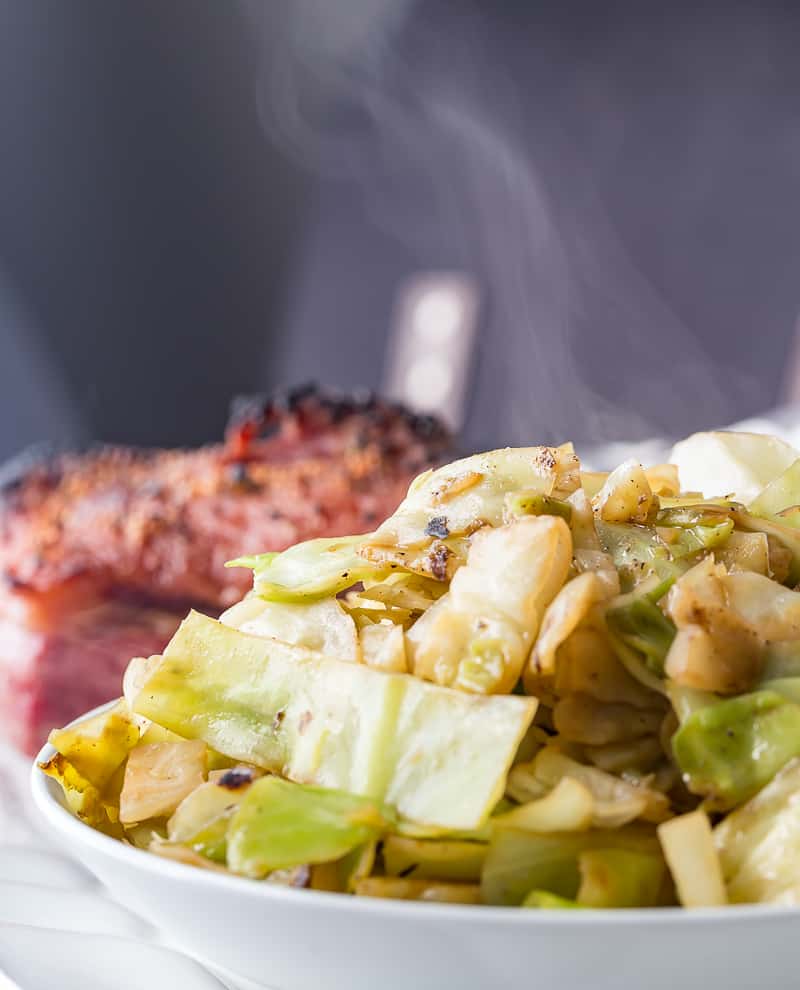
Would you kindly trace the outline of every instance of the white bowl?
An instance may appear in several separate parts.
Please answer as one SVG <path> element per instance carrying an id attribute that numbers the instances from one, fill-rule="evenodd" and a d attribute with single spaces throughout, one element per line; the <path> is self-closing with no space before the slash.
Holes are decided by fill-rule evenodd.
<path id="1" fill-rule="evenodd" d="M 794 986 L 800 960 L 800 909 L 751 907 L 687 911 L 676 909 L 568 912 L 396 902 L 285 888 L 203 870 L 160 858 L 113 840 L 78 821 L 64 806 L 59 785 L 34 766 L 31 780 L 34 798 L 59 847 L 75 856 L 103 881 L 117 900 L 160 928 L 171 944 L 200 959 L 266 987 L 284 990 L 517 990 L 540 988 L 611 990 L 768 990 Z M 45 745 L 36 761 L 49 760 L 54 749 Z"/>

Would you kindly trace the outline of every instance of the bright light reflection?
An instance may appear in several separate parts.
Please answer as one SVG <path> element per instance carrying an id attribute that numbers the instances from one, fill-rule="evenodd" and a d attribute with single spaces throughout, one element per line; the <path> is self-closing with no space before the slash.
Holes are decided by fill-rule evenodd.
<path id="1" fill-rule="evenodd" d="M 438 408 L 448 397 L 453 384 L 453 374 L 445 357 L 441 355 L 418 357 L 406 371 L 406 392 L 409 402 L 422 409 L 431 410 Z"/>
<path id="2" fill-rule="evenodd" d="M 413 325 L 415 333 L 431 345 L 439 346 L 453 341 L 458 334 L 461 327 L 464 315 L 462 301 L 458 292 L 446 287 L 440 286 L 421 293 L 415 304 L 413 314 Z"/>

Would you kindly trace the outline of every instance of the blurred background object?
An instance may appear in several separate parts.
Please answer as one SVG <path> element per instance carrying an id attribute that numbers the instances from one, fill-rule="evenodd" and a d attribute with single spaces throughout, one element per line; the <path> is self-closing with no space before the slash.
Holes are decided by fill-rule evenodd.
<path id="1" fill-rule="evenodd" d="M 780 2 L 674 5 L 482 2 L 478 0 L 276 0 L 221 4 L 213 0 L 34 0 L 0 0 L 0 303 L 3 379 L 0 456 L 39 439 L 191 445 L 220 437 L 231 394 L 314 377 L 341 387 L 380 385 L 460 422 L 464 447 L 569 439 L 582 443 L 676 435 L 750 416 L 797 392 L 789 359 L 800 303 L 800 61 L 800 8 Z M 403 337 L 409 288 L 442 271 L 472 287 L 451 369 L 459 381 L 450 395 L 424 367 L 408 392 L 398 362 L 413 361 Z"/>
<path id="2" fill-rule="evenodd" d="M 140 444 L 194 444 L 220 438 L 231 394 L 270 384 L 269 352 L 280 325 L 280 310 L 293 239 L 300 231 L 304 175 L 265 140 L 255 104 L 259 47 L 237 5 L 196 0 L 136 0 L 80 0 L 66 5 L 58 0 L 0 0 L 0 130 L 3 135 L 0 189 L 0 291 L 10 290 L 26 316 L 25 322 L 3 313 L 3 341 L 14 335 L 31 339 L 18 347 L 36 350 L 51 382 L 56 380 L 84 439 Z M 8 454 L 27 441 L 62 439 L 59 419 L 22 432 L 18 428 L 42 402 L 45 380 L 22 374 L 3 392 L 0 453 Z"/>
<path id="3" fill-rule="evenodd" d="M 421 412 L 440 415 L 455 431 L 462 426 L 468 402 L 471 366 L 479 314 L 479 293 L 477 287 L 468 277 L 455 273 L 428 273 L 410 279 L 400 287 L 397 303 L 390 322 L 381 390 L 389 397 Z"/>

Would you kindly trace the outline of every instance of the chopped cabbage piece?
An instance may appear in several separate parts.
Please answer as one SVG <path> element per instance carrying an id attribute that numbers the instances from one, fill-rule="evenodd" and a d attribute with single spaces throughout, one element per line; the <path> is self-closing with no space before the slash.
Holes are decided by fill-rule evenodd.
<path id="1" fill-rule="evenodd" d="M 509 794 L 521 801 L 541 798 L 568 778 L 582 785 L 592 796 L 592 824 L 599 828 L 618 828 L 638 818 L 657 823 L 669 816 L 669 802 L 664 795 L 652 790 L 642 783 L 634 783 L 595 767 L 585 766 L 561 752 L 552 743 L 540 751 L 531 763 L 515 765 L 509 776 Z"/>
<path id="2" fill-rule="evenodd" d="M 364 626 L 360 631 L 360 645 L 364 663 L 371 668 L 391 673 L 408 673 L 404 632 L 402 626 L 396 625 L 389 621 L 381 621 L 374 624 Z"/>
<path id="3" fill-rule="evenodd" d="M 635 459 L 630 459 L 618 466 L 608 477 L 600 490 L 592 500 L 594 509 L 604 521 L 614 523 L 646 523 L 657 508 L 657 500 L 653 493 L 644 470 Z"/>
<path id="4" fill-rule="evenodd" d="M 757 902 L 800 905 L 800 765 L 800 760 L 794 758 L 754 798 L 731 813 L 714 829 L 714 836 L 730 901 L 734 903 Z"/>
<path id="5" fill-rule="evenodd" d="M 223 754 L 300 781 L 371 796 L 396 806 L 404 818 L 445 828 L 469 829 L 481 826 L 503 793 L 507 771 L 536 710 L 536 699 L 509 696 L 486 698 L 434 686 L 409 675 L 380 673 L 366 667 L 323 658 L 302 648 L 245 634 L 193 612 L 166 647 L 163 661 L 137 697 L 136 711 L 189 738 L 201 738 Z"/>
<path id="6" fill-rule="evenodd" d="M 704 797 L 709 808 L 724 810 L 731 808 L 751 797 L 762 787 L 793 757 L 800 755 L 800 705 L 792 703 L 775 691 L 762 690 L 698 708 L 684 720 L 672 739 L 672 747 L 676 761 L 690 790 Z"/>
<path id="7" fill-rule="evenodd" d="M 540 632 L 527 664 L 528 677 L 537 677 L 555 672 L 557 651 L 587 617 L 593 607 L 609 598 L 611 589 L 594 571 L 586 571 L 565 584 L 547 607 L 543 617 Z"/>
<path id="8" fill-rule="evenodd" d="M 572 506 L 568 501 L 539 493 L 538 492 L 520 492 L 508 493 L 505 498 L 506 510 L 510 519 L 527 515 L 552 515 L 562 517 L 568 524 L 571 520 L 572 514 Z"/>
<path id="9" fill-rule="evenodd" d="M 170 842 L 186 844 L 200 854 L 217 862 L 225 863 L 227 854 L 227 829 L 230 818 L 243 799 L 256 776 L 250 768 L 235 768 L 221 774 L 214 780 L 202 784 L 188 794 L 178 806 L 167 823 L 167 837 Z"/>
<path id="10" fill-rule="evenodd" d="M 365 588 L 360 594 L 360 599 L 379 602 L 386 606 L 404 609 L 410 612 L 421 613 L 430 608 L 445 590 L 443 583 L 417 574 L 395 573 L 381 583 L 366 582 Z"/>
<path id="11" fill-rule="evenodd" d="M 254 588 L 257 594 L 268 600 L 283 602 L 305 602 L 334 595 L 367 578 L 380 579 L 390 573 L 390 567 L 375 565 L 357 553 L 368 538 L 367 536 L 349 536 L 336 538 L 319 538 L 300 543 L 278 554 L 271 553 L 229 561 L 226 566 L 239 566 L 252 568 L 254 572 Z"/>
<path id="12" fill-rule="evenodd" d="M 710 556 L 700 562 L 677 581 L 667 595 L 667 610 L 679 629 L 665 661 L 665 671 L 670 678 L 686 687 L 725 694 L 735 694 L 747 691 L 756 683 L 763 663 L 764 643 L 763 627 L 755 623 L 739 607 L 730 589 L 740 581 L 763 581 L 778 590 L 779 585 L 751 572 L 727 575 L 723 564 L 716 564 Z"/>
<path id="13" fill-rule="evenodd" d="M 335 860 L 311 865 L 311 887 L 316 890 L 344 893 L 355 893 L 356 883 L 370 875 L 374 867 L 377 853 L 377 842 L 370 841 Z"/>
<path id="14" fill-rule="evenodd" d="M 770 556 L 769 541 L 766 533 L 744 532 L 734 530 L 722 547 L 715 549 L 715 559 L 724 565 L 729 573 L 741 571 L 749 571 L 765 575 L 770 575 Z"/>
<path id="15" fill-rule="evenodd" d="M 227 873 L 227 868 L 185 845 L 166 841 L 156 835 L 148 847 L 149 852 L 170 860 L 214 872 Z"/>
<path id="16" fill-rule="evenodd" d="M 588 830 L 592 824 L 595 801 L 592 793 L 585 785 L 571 777 L 563 777 L 551 791 L 544 796 L 515 808 L 493 819 L 494 827 L 509 827 L 541 833 L 583 831 Z"/>
<path id="17" fill-rule="evenodd" d="M 131 751 L 126 764 L 119 806 L 120 821 L 124 824 L 144 822 L 149 819 L 170 815 L 191 792 L 204 783 L 207 770 L 207 748 L 204 742 L 197 740 L 182 740 L 178 742 L 168 742 L 137 746 Z"/>
<path id="18" fill-rule="evenodd" d="M 389 834 L 383 842 L 382 854 L 386 873 L 391 876 L 400 876 L 415 879 L 431 879 L 478 882 L 486 855 L 487 843 L 451 839 L 435 840 L 418 839 Z"/>
<path id="19" fill-rule="evenodd" d="M 573 694 L 558 700 L 553 711 L 553 724 L 562 740 L 592 746 L 601 746 L 641 738 L 658 732 L 664 713 L 662 708 L 643 709 L 616 702 L 602 702 L 588 695 Z M 657 695 L 652 700 L 657 703 Z"/>
<path id="20" fill-rule="evenodd" d="M 658 532 L 667 545 L 673 559 L 678 560 L 689 557 L 693 557 L 702 552 L 720 549 L 726 546 L 734 530 L 734 522 L 732 518 L 728 518 L 714 526 L 704 525 L 675 527 L 671 529 L 664 527 L 659 527 Z"/>
<path id="21" fill-rule="evenodd" d="M 675 818 L 658 826 L 658 836 L 675 884 L 680 903 L 687 908 L 703 907 L 724 905 L 727 901 L 720 863 L 708 817 L 701 809 Z"/>
<path id="22" fill-rule="evenodd" d="M 585 491 L 580 487 L 565 500 L 570 507 L 570 516 L 569 523 L 573 539 L 573 546 L 576 551 L 587 551 L 594 554 L 603 552 L 595 523 L 595 516 L 590 502 Z M 606 560 L 614 574 L 615 584 L 619 585 L 619 579 L 610 557 L 606 556 Z"/>
<path id="23" fill-rule="evenodd" d="M 620 660 L 612 645 L 607 631 L 601 627 L 583 625 L 571 634 L 559 649 L 553 685 L 556 696 L 561 698 L 575 694 L 587 695 L 602 702 L 619 703 L 643 709 L 653 708 L 657 703 L 657 693 L 646 687 L 629 672 Z M 529 693 L 536 694 L 535 682 L 530 681 Z M 661 682 L 656 678 L 657 689 L 661 690 Z"/>
<path id="24" fill-rule="evenodd" d="M 660 854 L 622 849 L 587 849 L 580 853 L 578 860 L 581 879 L 576 901 L 579 906 L 595 908 L 620 908 L 651 907 L 658 904 L 665 876 L 665 864 Z"/>
<path id="25" fill-rule="evenodd" d="M 571 559 L 571 534 L 565 522 L 556 516 L 525 517 L 497 529 L 486 528 L 474 537 L 467 564 L 456 573 L 449 590 L 408 632 L 407 641 L 415 675 L 479 694 L 509 693 L 518 681 L 544 612 L 566 579 Z"/>
<path id="26" fill-rule="evenodd" d="M 570 443 L 557 447 L 507 448 L 474 455 L 420 475 L 411 485 L 407 496 L 393 515 L 380 526 L 369 542 L 377 544 L 412 546 L 428 542 L 430 535 L 427 531 L 433 518 L 451 534 L 467 534 L 482 525 L 498 526 L 504 521 L 505 493 L 522 491 L 563 498 L 578 488 L 580 481 L 578 460 Z"/>
<path id="27" fill-rule="evenodd" d="M 795 523 L 790 524 L 790 520 L 779 517 L 771 518 L 763 518 L 738 508 L 734 513 L 735 524 L 741 529 L 750 532 L 761 532 L 767 536 L 770 547 L 770 567 L 775 570 L 774 563 L 777 559 L 774 546 L 779 547 L 787 557 L 780 583 L 797 584 L 800 579 L 800 532 Z"/>
<path id="28" fill-rule="evenodd" d="M 139 739 L 140 729 L 135 716 L 130 714 L 126 700 L 121 699 L 108 710 L 67 728 L 52 731 L 50 741 L 57 752 L 51 759 L 39 766 L 48 775 L 54 778 L 61 785 L 67 805 L 73 813 L 93 827 L 119 838 L 123 836 L 119 823 L 119 794 L 122 783 L 123 764 Z"/>
<path id="29" fill-rule="evenodd" d="M 645 737 L 600 745 L 583 747 L 585 755 L 595 766 L 609 773 L 616 774 L 634 773 L 643 774 L 654 770 L 664 760 L 664 751 L 658 738 L 654 736 Z"/>
<path id="30" fill-rule="evenodd" d="M 609 554 L 619 574 L 623 591 L 630 591 L 655 575 L 661 580 L 675 579 L 690 566 L 685 560 L 676 560 L 654 527 L 624 523 L 614 523 L 597 520 L 596 527 L 602 549 Z"/>
<path id="31" fill-rule="evenodd" d="M 742 572 L 726 576 L 724 586 L 728 603 L 757 633 L 761 639 L 773 643 L 800 639 L 800 592 L 790 590 L 762 575 Z"/>
<path id="32" fill-rule="evenodd" d="M 352 618 L 335 598 L 329 598 L 305 604 L 267 601 L 253 595 L 229 609 L 220 618 L 220 622 L 249 634 L 277 639 L 284 642 L 309 648 L 334 659 L 355 663 L 360 661 L 361 654 L 356 626 Z"/>
<path id="33" fill-rule="evenodd" d="M 759 516 L 775 516 L 787 509 L 800 505 L 800 458 L 791 463 L 785 471 L 769 483 L 748 506 L 750 512 Z"/>
<path id="34" fill-rule="evenodd" d="M 697 491 L 708 497 L 728 495 L 745 504 L 756 498 L 761 491 L 790 467 L 798 457 L 798 453 L 788 444 L 772 436 L 747 432 L 717 431 L 695 434 L 675 445 L 668 459 L 678 467 L 682 491 Z"/>
<path id="35" fill-rule="evenodd" d="M 129 713 L 125 701 L 120 700 L 111 709 L 79 722 L 70 727 L 50 732 L 49 742 L 82 777 L 102 792 L 123 763 L 139 738 L 139 728 Z"/>
<path id="36" fill-rule="evenodd" d="M 531 890 L 543 890 L 564 898 L 574 899 L 579 891 L 581 880 L 579 862 L 580 854 L 589 849 L 619 849 L 659 856 L 659 845 L 654 831 L 640 826 L 628 826 L 620 829 L 582 832 L 541 834 L 509 828 L 498 828 L 493 831 L 482 875 L 481 890 L 484 903 L 505 906 L 520 905 Z"/>
<path id="37" fill-rule="evenodd" d="M 678 469 L 676 465 L 668 463 L 664 463 L 645 469 L 646 478 L 654 494 L 661 496 L 673 497 L 678 495 L 680 491 L 680 485 Z"/>
<path id="38" fill-rule="evenodd" d="M 227 833 L 227 857 L 229 869 L 252 878 L 262 878 L 272 871 L 307 864 L 328 862 L 342 857 L 357 847 L 375 839 L 388 830 L 393 818 L 391 811 L 370 798 L 328 789 L 301 785 L 267 775 L 252 784 L 230 820 Z"/>
<path id="39" fill-rule="evenodd" d="M 664 615 L 660 608 L 645 595 L 637 595 L 624 602 L 608 609 L 606 613 L 606 621 L 613 641 L 640 655 L 647 669 L 656 676 L 662 676 L 664 672 L 664 663 L 675 636 L 676 632 L 674 623 Z"/>
<path id="40" fill-rule="evenodd" d="M 49 761 L 39 764 L 40 769 L 59 783 L 62 789 L 66 805 L 75 816 L 100 831 L 121 838 L 123 831 L 118 822 L 118 801 L 112 797 L 106 798 L 97 787 L 80 774 L 74 766 L 60 753 L 56 753 Z"/>

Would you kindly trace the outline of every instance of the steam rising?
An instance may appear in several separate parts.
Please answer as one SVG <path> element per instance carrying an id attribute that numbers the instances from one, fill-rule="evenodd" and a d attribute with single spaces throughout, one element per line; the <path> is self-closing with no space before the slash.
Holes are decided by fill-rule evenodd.
<path id="1" fill-rule="evenodd" d="M 249 6 L 262 27 L 266 54 L 258 93 L 267 134 L 324 178 L 332 175 L 360 185 L 371 223 L 422 257 L 441 254 L 441 265 L 477 274 L 488 301 L 469 434 L 474 445 L 574 438 L 586 443 L 680 433 L 723 424 L 758 402 L 757 381 L 726 368 L 723 354 L 710 355 L 638 265 L 635 252 L 620 235 L 578 143 L 560 123 L 560 109 L 583 101 L 599 113 L 595 143 L 611 157 L 620 138 L 619 123 L 601 65 L 574 57 L 577 78 L 561 78 L 560 39 L 537 38 L 529 48 L 530 70 L 521 81 L 500 56 L 522 44 L 467 7 L 449 8 L 452 17 L 444 23 L 409 1 L 377 0 L 371 3 L 294 0 L 290 3 Z"/>

